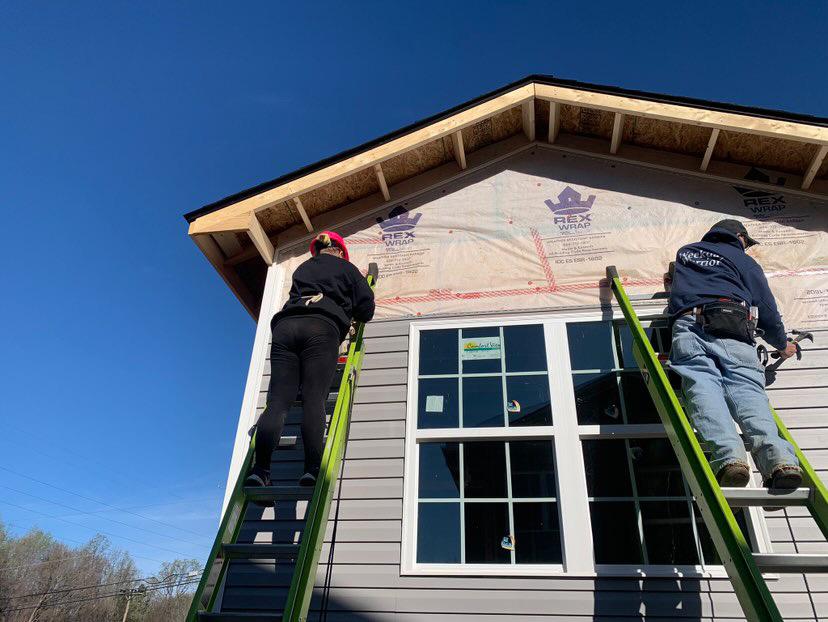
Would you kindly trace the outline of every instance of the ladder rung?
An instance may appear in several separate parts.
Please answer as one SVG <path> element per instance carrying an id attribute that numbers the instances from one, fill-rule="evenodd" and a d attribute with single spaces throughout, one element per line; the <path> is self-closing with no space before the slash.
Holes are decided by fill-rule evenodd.
<path id="1" fill-rule="evenodd" d="M 811 488 L 799 488 L 794 490 L 780 491 L 772 491 L 765 488 L 722 488 L 722 492 L 731 506 L 736 507 L 761 507 L 765 506 L 782 507 L 805 505 L 810 497 Z"/>
<path id="2" fill-rule="evenodd" d="M 769 553 L 767 554 L 754 554 L 754 559 L 758 567 L 764 572 L 793 573 L 812 573 L 817 572 L 821 573 L 828 572 L 828 555 L 816 554 L 793 554 Z"/>
<path id="3" fill-rule="evenodd" d="M 236 621 L 251 622 L 282 622 L 282 618 L 281 614 L 276 614 L 272 613 L 268 614 L 245 612 L 216 612 L 212 613 L 204 612 L 200 612 L 198 620 L 206 622 L 232 622 Z"/>
<path id="4" fill-rule="evenodd" d="M 245 487 L 244 491 L 247 498 L 254 501 L 269 501 L 308 500 L 312 495 L 315 488 L 308 486 L 271 486 L 267 487 Z"/>
<path id="5" fill-rule="evenodd" d="M 221 547 L 225 557 L 232 559 L 295 559 L 298 554 L 300 546 L 299 544 L 292 544 L 285 543 L 281 544 L 225 544 Z"/>
<path id="6" fill-rule="evenodd" d="M 279 441 L 279 447 L 295 447 L 297 443 L 297 436 L 293 435 L 294 436 L 282 436 Z"/>
<path id="7" fill-rule="evenodd" d="M 638 301 L 651 300 L 666 299 L 670 296 L 669 292 L 663 291 L 653 293 L 628 295 L 628 299 L 631 301 Z"/>

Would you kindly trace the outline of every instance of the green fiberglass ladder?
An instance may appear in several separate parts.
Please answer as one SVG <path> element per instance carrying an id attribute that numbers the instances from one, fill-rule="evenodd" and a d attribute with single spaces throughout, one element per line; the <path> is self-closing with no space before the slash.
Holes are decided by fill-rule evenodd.
<path id="1" fill-rule="evenodd" d="M 801 505 L 807 507 L 824 535 L 828 539 L 828 491 L 793 439 L 777 413 L 773 411 L 780 434 L 793 445 L 803 471 L 803 488 L 781 494 L 764 489 L 738 488 L 720 488 L 689 421 L 669 381 L 666 372 L 640 322 L 615 267 L 610 265 L 606 271 L 608 281 L 632 334 L 634 355 L 685 477 L 699 507 L 717 552 L 727 572 L 746 617 L 752 621 L 782 621 L 781 616 L 761 572 L 795 573 L 828 572 L 828 557 L 821 555 L 789 554 L 753 554 L 730 507 Z"/>
<path id="2" fill-rule="evenodd" d="M 187 618 L 187 622 L 245 620 L 299 622 L 307 619 L 335 486 L 341 467 L 347 441 L 352 406 L 364 355 L 363 335 L 365 324 L 357 324 L 351 340 L 329 426 L 317 483 L 313 489 L 294 486 L 244 487 L 244 481 L 255 454 L 255 432 L 252 438 L 194 597 Z M 236 604 L 231 610 L 221 609 L 219 597 L 226 581 L 231 560 L 274 560 L 277 565 L 293 565 L 292 578 L 286 598 L 277 598 L 265 605 L 247 608 Z M 302 533 L 298 543 L 237 543 L 251 501 L 261 503 L 275 503 L 277 510 L 280 502 L 307 502 Z M 378 275 L 377 264 L 371 263 L 368 272 L 368 284 L 374 288 Z M 296 444 L 296 439 L 283 437 L 279 445 Z"/>

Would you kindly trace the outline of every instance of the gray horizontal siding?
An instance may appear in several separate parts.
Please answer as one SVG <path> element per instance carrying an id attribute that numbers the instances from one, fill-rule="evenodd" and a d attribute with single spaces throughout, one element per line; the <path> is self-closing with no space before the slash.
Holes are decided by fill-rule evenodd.
<path id="1" fill-rule="evenodd" d="M 342 478 L 332 505 L 310 619 L 317 619 L 324 605 L 327 620 L 393 620 L 397 622 L 477 621 L 515 619 L 571 620 L 640 620 L 644 614 L 649 619 L 739 620 L 744 618 L 727 580 L 545 578 L 541 577 L 427 577 L 399 576 L 407 383 L 409 321 L 372 322 L 366 333 L 366 356 L 356 397 Z M 802 361 L 785 361 L 768 391 L 769 397 L 816 468 L 828 475 L 828 347 L 828 332 L 819 331 L 816 347 L 806 347 Z M 266 610 L 285 596 L 291 574 L 268 563 L 236 563 L 229 574 L 225 605 L 239 602 Z M 816 614 L 828 618 L 828 575 L 785 575 L 769 582 L 785 620 L 814 620 Z M 768 528 L 777 552 L 828 552 L 818 528 L 803 509 L 793 508 L 768 515 Z M 241 537 L 247 541 L 268 542 L 300 539 L 299 525 L 307 504 L 301 501 L 287 508 L 259 510 L 259 521 L 249 516 Z M 274 476 L 294 477 L 301 465 L 301 451 L 280 451 L 280 464 L 274 464 Z M 331 543 L 335 538 L 334 555 L 329 557 Z M 260 404 L 264 405 L 265 376 Z"/>

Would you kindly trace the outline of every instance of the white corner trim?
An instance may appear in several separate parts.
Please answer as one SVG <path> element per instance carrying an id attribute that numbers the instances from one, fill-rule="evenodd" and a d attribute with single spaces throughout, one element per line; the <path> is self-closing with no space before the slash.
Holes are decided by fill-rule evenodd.
<path id="1" fill-rule="evenodd" d="M 268 343 L 270 335 L 270 321 L 277 308 L 280 306 L 285 273 L 284 266 L 272 263 L 268 268 L 245 388 L 237 428 L 220 520 L 223 517 L 249 445 L 248 431 L 255 421 L 256 409 L 264 368 L 269 355 Z"/>

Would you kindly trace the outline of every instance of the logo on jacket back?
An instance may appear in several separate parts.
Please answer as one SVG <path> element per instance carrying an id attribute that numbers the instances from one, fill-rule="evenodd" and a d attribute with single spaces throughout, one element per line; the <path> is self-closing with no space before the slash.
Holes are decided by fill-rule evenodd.
<path id="1" fill-rule="evenodd" d="M 767 190 L 736 186 L 732 186 L 741 196 L 745 207 L 749 208 L 753 215 L 758 218 L 763 218 L 782 211 L 786 208 L 785 195 Z M 743 179 L 769 184 L 774 183 L 768 175 L 752 166 Z M 781 186 L 785 184 L 786 178 L 780 176 L 774 184 Z"/>
<path id="2" fill-rule="evenodd" d="M 412 243 L 415 237 L 414 230 L 423 214 L 417 214 L 412 217 L 406 208 L 398 206 L 391 210 L 387 219 L 378 218 L 376 219 L 382 231 L 382 239 L 386 247 L 403 246 Z"/>
<path id="3" fill-rule="evenodd" d="M 551 210 L 554 215 L 553 221 L 561 231 L 584 229 L 591 227 L 591 209 L 595 200 L 595 195 L 589 195 L 587 199 L 583 201 L 581 193 L 568 186 L 558 195 L 558 203 L 554 203 L 550 198 L 544 201 L 545 205 Z"/>

